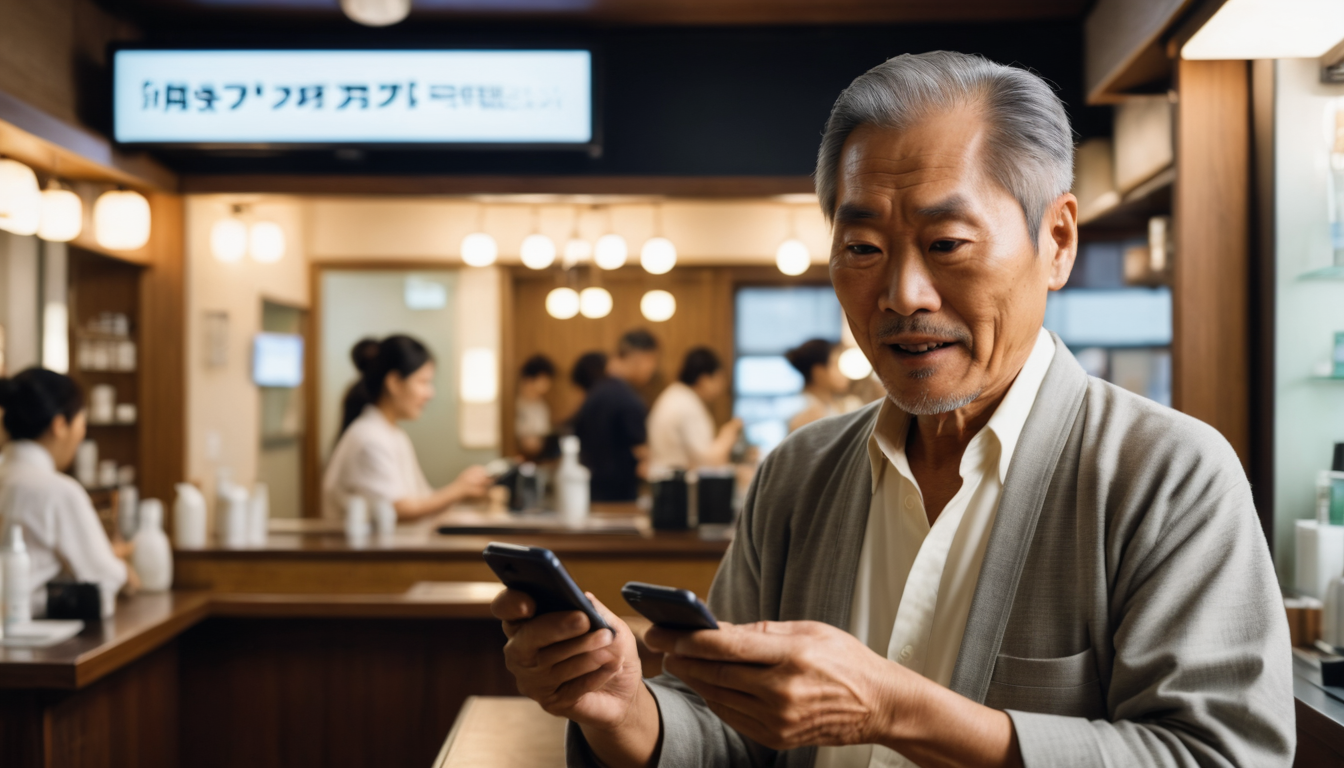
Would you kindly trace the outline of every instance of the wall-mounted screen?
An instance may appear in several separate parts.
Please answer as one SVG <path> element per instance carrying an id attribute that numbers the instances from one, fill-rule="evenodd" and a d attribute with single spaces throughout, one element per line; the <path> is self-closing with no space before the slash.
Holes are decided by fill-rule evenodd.
<path id="1" fill-rule="evenodd" d="M 264 387 L 296 387 L 302 384 L 304 371 L 303 358 L 303 337 L 296 334 L 262 332 L 255 335 L 253 347 L 253 380 L 256 385 Z"/>
<path id="2" fill-rule="evenodd" d="M 114 52 L 114 137 L 120 143 L 211 146 L 336 145 L 390 144 L 584 146 L 594 143 L 592 54 L 586 50 L 393 51 L 383 50 L 159 50 L 127 49 Z"/>

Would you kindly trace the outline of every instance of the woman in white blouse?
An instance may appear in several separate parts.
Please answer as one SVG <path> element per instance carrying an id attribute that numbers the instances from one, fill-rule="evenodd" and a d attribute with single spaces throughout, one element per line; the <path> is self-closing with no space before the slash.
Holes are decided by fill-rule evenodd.
<path id="1" fill-rule="evenodd" d="M 137 584 L 134 573 L 125 561 L 131 550 L 126 542 L 110 543 L 86 491 L 71 477 L 61 472 L 71 465 L 87 428 L 84 398 L 78 384 L 65 375 L 39 368 L 28 368 L 11 379 L 0 379 L 0 406 L 4 411 L 3 424 L 10 441 L 4 449 L 4 460 L 0 464 L 0 518 L 6 532 L 11 525 L 21 526 L 30 558 L 33 608 L 36 616 L 45 615 L 46 584 L 61 574 L 75 581 L 99 585 L 103 616 L 111 616 L 115 612 L 117 594 L 126 583 Z"/>
<path id="2" fill-rule="evenodd" d="M 394 335 L 377 342 L 365 339 L 355 346 L 351 353 L 361 378 L 346 395 L 342 431 L 327 467 L 323 483 L 323 514 L 330 519 L 342 519 L 347 501 L 353 496 L 362 496 L 371 503 L 391 502 L 401 520 L 412 519 L 439 512 L 460 500 L 483 495 L 492 482 L 480 466 L 467 467 L 452 483 L 437 489 L 430 486 L 420 466 L 409 436 L 396 423 L 418 419 L 434 393 L 435 366 L 431 353 L 418 341 L 406 335 Z"/>
<path id="3" fill-rule="evenodd" d="M 728 465 L 732 448 L 742 428 L 741 419 L 731 419 L 716 431 L 708 405 L 723 394 L 728 384 L 726 372 L 714 351 L 706 347 L 697 347 L 687 353 L 677 381 L 668 385 L 655 401 L 648 418 L 649 465 L 655 469 L 691 469 Z"/>

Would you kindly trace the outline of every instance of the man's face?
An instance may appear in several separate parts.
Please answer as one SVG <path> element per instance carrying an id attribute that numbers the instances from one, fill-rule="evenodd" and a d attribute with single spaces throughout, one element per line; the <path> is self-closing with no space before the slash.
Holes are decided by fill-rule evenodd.
<path id="1" fill-rule="evenodd" d="M 633 386 L 641 387 L 649 383 L 657 371 L 658 361 L 658 353 L 654 351 L 631 351 L 626 358 L 629 374 L 629 381 Z"/>
<path id="2" fill-rule="evenodd" d="M 1071 194 L 1062 196 L 1045 214 L 1037 244 L 1031 241 L 1021 205 L 985 172 L 982 157 L 985 127 L 975 110 L 961 109 L 931 116 L 903 132 L 863 125 L 847 139 L 840 160 L 831 265 L 831 279 L 857 342 L 867 356 L 896 406 L 920 416 L 962 408 L 984 393 L 1003 394 L 1029 354 L 1043 319 L 1047 292 L 1062 287 L 1067 280 L 1076 247 L 1075 202 Z"/>

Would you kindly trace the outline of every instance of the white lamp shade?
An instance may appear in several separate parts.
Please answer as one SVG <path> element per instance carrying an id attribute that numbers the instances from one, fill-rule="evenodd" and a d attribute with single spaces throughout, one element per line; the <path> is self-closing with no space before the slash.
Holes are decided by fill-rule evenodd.
<path id="1" fill-rule="evenodd" d="M 76 193 L 67 189 L 52 188 L 41 192 L 41 210 L 40 223 L 37 234 L 41 239 L 53 242 L 68 242 L 76 238 L 82 230 L 83 222 L 83 210 L 82 201 Z"/>
<path id="2" fill-rule="evenodd" d="M 460 376 L 460 397 L 464 403 L 494 403 L 498 396 L 498 366 L 494 350 L 489 348 L 468 348 L 463 352 Z"/>
<path id="3" fill-rule="evenodd" d="M 253 260 L 260 263 L 274 263 L 278 261 L 284 256 L 286 249 L 286 240 L 285 233 L 282 227 L 276 223 L 267 221 L 261 221 L 253 224 L 250 229 L 250 253 Z"/>
<path id="4" fill-rule="evenodd" d="M 645 270 L 652 274 L 659 275 L 667 273 L 675 266 L 677 257 L 676 248 L 670 240 L 662 237 L 657 237 L 646 240 L 641 251 L 641 264 Z"/>
<path id="5" fill-rule="evenodd" d="M 351 20 L 363 25 L 373 27 L 389 26 L 400 22 L 408 16 L 412 5 L 412 0 L 340 0 L 341 9 Z"/>
<path id="6" fill-rule="evenodd" d="M 523 264 L 529 268 L 536 270 L 546 269 L 554 263 L 556 256 L 556 246 L 550 238 L 541 234 L 532 234 L 523 239 L 520 249 L 520 256 Z"/>
<path id="7" fill-rule="evenodd" d="M 628 248 L 625 239 L 617 234 L 607 234 L 599 238 L 596 243 L 594 253 L 594 263 L 600 268 L 606 270 L 618 269 L 626 264 L 628 256 Z"/>
<path id="8" fill-rule="evenodd" d="M 669 320 L 676 312 L 676 300 L 672 294 L 663 290 L 652 290 L 645 293 L 640 303 L 641 314 L 650 322 L 663 322 Z"/>
<path id="9" fill-rule="evenodd" d="M 593 250 L 593 246 L 589 241 L 579 238 L 571 238 L 565 243 L 564 250 L 564 259 L 565 263 L 571 265 L 588 260 L 592 256 Z"/>
<path id="10" fill-rule="evenodd" d="M 547 313 L 557 319 L 569 319 L 578 314 L 580 307 L 580 301 L 579 294 L 571 288 L 565 287 L 560 287 L 548 292 L 545 303 Z"/>
<path id="11" fill-rule="evenodd" d="M 839 367 L 843 375 L 852 380 L 862 380 L 871 375 L 873 368 L 861 349 L 857 347 L 851 347 L 842 352 L 838 360 Z"/>
<path id="12" fill-rule="evenodd" d="M 779 270 L 786 275 L 795 276 L 803 274 L 811 266 L 811 255 L 806 245 L 798 239 L 788 239 L 780 244 L 776 253 L 776 263 Z"/>
<path id="13" fill-rule="evenodd" d="M 145 197 L 137 192 L 112 190 L 104 193 L 95 201 L 93 216 L 96 239 L 102 247 L 112 250 L 136 250 L 144 246 L 149 240 L 151 227 L 151 215 L 149 203 Z"/>
<path id="14" fill-rule="evenodd" d="M 490 234 L 478 232 L 467 235 L 463 240 L 461 246 L 461 255 L 463 262 L 470 266 L 477 267 L 486 267 L 495 263 L 498 253 L 498 248 L 495 240 Z"/>
<path id="15" fill-rule="evenodd" d="M 40 227 L 42 204 L 42 197 L 35 173 L 27 166 L 11 159 L 0 159 L 0 229 L 19 235 L 34 235 Z"/>
<path id="16" fill-rule="evenodd" d="M 246 253 L 248 246 L 248 230 L 246 224 L 236 218 L 228 217 L 216 221 L 211 228 L 210 239 L 211 252 L 216 260 L 226 263 L 235 263 L 241 261 Z"/>
<path id="17" fill-rule="evenodd" d="M 580 313 L 585 317 L 595 319 L 606 317 L 613 309 L 613 299 L 611 295 L 606 289 L 599 287 L 589 287 L 582 290 L 579 295 L 579 303 Z"/>

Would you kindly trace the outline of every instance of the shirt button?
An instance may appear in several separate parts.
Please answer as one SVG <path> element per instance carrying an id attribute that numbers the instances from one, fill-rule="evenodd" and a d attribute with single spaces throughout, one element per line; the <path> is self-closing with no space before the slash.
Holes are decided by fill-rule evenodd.
<path id="1" fill-rule="evenodd" d="M 916 498 L 912 495 L 907 495 L 904 500 L 904 504 L 906 508 L 912 510 L 916 508 L 917 502 Z"/>
<path id="2" fill-rule="evenodd" d="M 900 650 L 899 657 L 901 661 L 908 661 L 913 654 L 913 647 L 910 645 L 906 645 Z"/>

